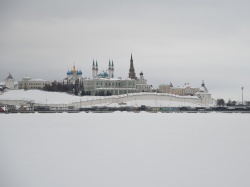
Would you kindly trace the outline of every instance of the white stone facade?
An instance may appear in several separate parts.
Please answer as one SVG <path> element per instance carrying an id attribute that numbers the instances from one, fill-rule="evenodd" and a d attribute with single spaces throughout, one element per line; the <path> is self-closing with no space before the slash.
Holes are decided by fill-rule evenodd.
<path id="1" fill-rule="evenodd" d="M 199 88 L 195 88 L 190 86 L 189 84 L 185 83 L 183 87 L 173 87 L 172 83 L 168 84 L 163 84 L 159 85 L 159 92 L 162 93 L 166 93 L 178 95 L 183 96 L 190 95 L 192 96 L 199 91 Z"/>
<path id="2" fill-rule="evenodd" d="M 11 90 L 18 89 L 18 84 L 19 83 L 15 82 L 15 80 L 9 72 L 9 74 L 8 76 L 5 80 L 5 85 L 7 88 Z"/>
<path id="3" fill-rule="evenodd" d="M 138 89 L 136 87 L 136 80 L 130 79 L 112 78 L 98 78 L 92 79 L 94 78 L 90 78 L 88 79 L 84 79 L 83 82 L 84 87 L 84 91 L 90 91 L 91 93 L 91 95 L 97 95 L 99 92 L 104 91 L 105 95 L 108 91 L 109 92 L 113 95 L 118 95 L 123 94 L 134 93 L 138 92 Z"/>
<path id="4" fill-rule="evenodd" d="M 51 84 L 51 81 L 49 81 L 41 79 L 33 79 L 27 76 L 23 78 L 22 81 L 21 80 L 18 84 L 19 89 L 43 89 L 46 84 Z"/>
<path id="5" fill-rule="evenodd" d="M 139 92 L 151 92 L 152 90 L 152 86 L 147 84 L 147 80 L 145 79 L 144 78 L 142 71 L 140 74 L 140 78 L 136 80 L 136 88 L 137 88 Z"/>

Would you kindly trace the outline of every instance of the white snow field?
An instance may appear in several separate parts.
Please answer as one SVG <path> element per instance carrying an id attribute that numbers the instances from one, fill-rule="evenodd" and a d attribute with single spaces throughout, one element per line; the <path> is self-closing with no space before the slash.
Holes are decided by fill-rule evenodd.
<path id="1" fill-rule="evenodd" d="M 59 104 L 57 105 L 70 104 L 75 102 L 79 103 L 81 100 L 83 108 L 86 101 L 90 103 L 88 106 L 104 106 L 117 107 L 121 107 L 118 102 L 114 102 L 112 98 L 118 98 L 118 96 L 107 97 L 99 96 L 86 96 L 82 97 L 80 96 L 70 95 L 66 93 L 58 92 L 50 92 L 38 90 L 10 90 L 3 93 L 0 97 L 0 103 L 4 101 L 22 100 L 27 101 L 32 101 L 36 103 L 43 104 Z M 174 97 L 181 98 L 178 102 L 170 99 L 166 100 L 148 99 L 140 99 L 138 96 L 138 99 L 125 101 L 126 106 L 133 106 L 137 107 L 143 105 L 154 107 L 172 107 L 187 106 L 196 107 L 201 105 L 201 102 L 193 103 L 188 100 L 194 97 L 190 96 L 178 96 L 169 94 L 165 94 Z M 126 98 L 127 94 L 123 95 L 120 95 L 120 98 Z M 141 93 L 137 95 L 144 94 L 150 94 L 148 93 Z M 15 105 L 19 105 L 17 102 Z"/>
<path id="2" fill-rule="evenodd" d="M 84 97 L 77 96 L 73 95 L 70 95 L 66 93 L 56 92 L 50 92 L 38 90 L 25 90 L 21 89 L 19 90 L 10 90 L 6 92 L 5 92 L 1 95 L 0 96 L 0 100 L 34 100 L 34 102 L 38 103 L 42 103 L 46 104 L 47 103 L 54 104 L 58 104 L 65 103 L 63 104 L 70 103 L 75 101 L 79 101 L 82 98 L 86 98 Z"/>
<path id="3" fill-rule="evenodd" d="M 132 113 L 116 112 L 104 114 L 85 113 L 71 114 L 64 113 L 60 114 L 0 114 L 0 187 L 7 187 L 184 187 L 250 187 L 250 114 L 231 114 L 211 113 L 207 114 L 149 113 Z"/>

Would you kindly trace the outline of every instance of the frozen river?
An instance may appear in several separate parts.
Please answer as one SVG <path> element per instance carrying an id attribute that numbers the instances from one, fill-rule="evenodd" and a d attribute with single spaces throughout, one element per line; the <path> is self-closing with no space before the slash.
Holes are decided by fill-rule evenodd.
<path id="1" fill-rule="evenodd" d="M 117 187 L 212 187 L 233 187 L 237 186 L 244 187 L 250 186 L 250 114 L 229 114 L 215 113 L 203 114 L 173 113 L 169 114 L 155 113 L 116 113 L 100 114 L 86 113 L 70 114 L 0 114 L 0 187 Z"/>

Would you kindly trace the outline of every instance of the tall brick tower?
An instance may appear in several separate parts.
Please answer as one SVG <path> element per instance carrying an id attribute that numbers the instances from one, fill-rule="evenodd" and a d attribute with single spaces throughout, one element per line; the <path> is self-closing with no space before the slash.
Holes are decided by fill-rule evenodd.
<path id="1" fill-rule="evenodd" d="M 133 79 L 137 79 L 135 72 L 134 65 L 133 64 L 133 60 L 132 55 L 131 53 L 130 65 L 129 74 L 129 78 Z"/>

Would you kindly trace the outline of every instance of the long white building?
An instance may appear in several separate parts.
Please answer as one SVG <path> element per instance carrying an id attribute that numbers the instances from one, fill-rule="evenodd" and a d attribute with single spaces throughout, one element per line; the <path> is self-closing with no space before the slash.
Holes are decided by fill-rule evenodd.
<path id="1" fill-rule="evenodd" d="M 33 79 L 27 76 L 26 75 L 23 79 L 22 77 L 22 80 L 18 82 L 18 85 L 19 89 L 43 89 L 46 84 L 51 84 L 51 81 L 49 81 L 41 79 Z"/>
<path id="2" fill-rule="evenodd" d="M 117 95 L 124 94 L 135 93 L 139 91 L 136 87 L 136 80 L 129 78 L 123 79 L 119 77 L 120 78 L 114 78 L 114 62 L 109 61 L 108 68 L 106 71 L 98 72 L 98 63 L 93 61 L 92 68 L 92 78 L 85 78 L 83 79 L 84 91 L 90 91 L 91 95 L 102 95 L 100 94 L 109 95 Z"/>

